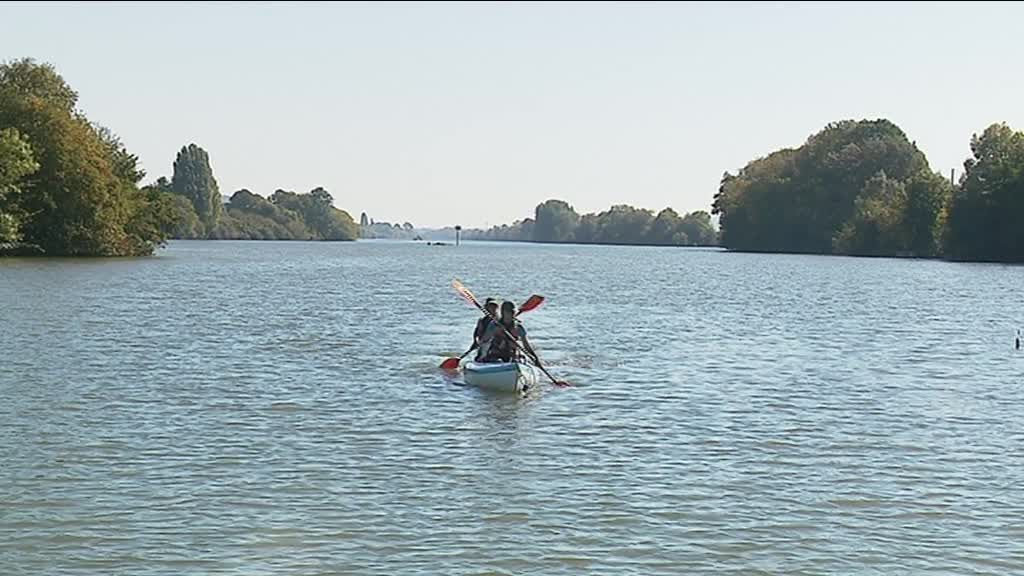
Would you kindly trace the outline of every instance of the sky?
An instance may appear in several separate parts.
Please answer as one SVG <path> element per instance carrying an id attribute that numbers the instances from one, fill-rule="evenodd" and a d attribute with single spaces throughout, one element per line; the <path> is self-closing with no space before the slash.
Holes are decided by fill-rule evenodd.
<path id="1" fill-rule="evenodd" d="M 833 120 L 889 118 L 925 152 L 933 169 L 947 176 L 970 155 L 970 137 L 996 121 L 1024 130 L 1024 44 L 1019 35 L 1024 3 L 448 3 L 0 3 L 0 60 L 30 57 L 53 64 L 80 95 L 79 107 L 93 120 L 111 128 L 141 160 L 150 180 L 170 175 L 176 150 L 193 141 L 207 150 L 223 195 L 244 188 L 267 196 L 278 188 L 304 192 L 323 185 L 355 219 L 364 211 L 377 221 L 410 222 L 422 227 L 494 225 L 532 216 L 535 205 L 549 198 L 565 199 L 583 214 L 623 203 L 650 209 L 708 210 L 722 175 L 782 147 L 795 147 Z"/>

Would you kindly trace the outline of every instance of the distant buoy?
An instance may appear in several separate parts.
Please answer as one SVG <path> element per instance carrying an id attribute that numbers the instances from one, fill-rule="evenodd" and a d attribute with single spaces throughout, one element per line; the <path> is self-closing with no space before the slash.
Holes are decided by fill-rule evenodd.
<path id="1" fill-rule="evenodd" d="M 1017 335 L 1015 339 L 1015 349 L 1019 351 L 1021 347 L 1021 336 L 1019 328 L 1017 331 Z"/>

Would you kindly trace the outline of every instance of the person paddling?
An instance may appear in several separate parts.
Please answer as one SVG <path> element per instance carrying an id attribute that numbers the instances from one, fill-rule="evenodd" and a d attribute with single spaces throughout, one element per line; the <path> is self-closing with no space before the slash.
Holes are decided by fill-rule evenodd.
<path id="1" fill-rule="evenodd" d="M 492 317 L 497 317 L 499 307 L 497 301 L 493 298 L 487 298 L 485 302 L 485 308 L 488 313 L 484 315 L 477 321 L 473 336 L 473 343 L 470 350 L 477 349 L 479 350 L 476 357 L 477 361 L 487 354 L 489 340 L 493 335 L 493 331 L 489 333 L 488 328 L 493 324 Z"/>
<path id="2" fill-rule="evenodd" d="M 516 320 L 516 314 L 515 303 L 506 300 L 501 307 L 501 317 L 498 325 L 493 324 L 488 327 L 490 340 L 487 353 L 483 358 L 483 362 L 510 362 L 516 357 L 518 350 L 516 343 L 518 341 L 534 362 L 539 366 L 540 362 L 538 357 L 527 338 L 527 332 L 522 323 Z"/>

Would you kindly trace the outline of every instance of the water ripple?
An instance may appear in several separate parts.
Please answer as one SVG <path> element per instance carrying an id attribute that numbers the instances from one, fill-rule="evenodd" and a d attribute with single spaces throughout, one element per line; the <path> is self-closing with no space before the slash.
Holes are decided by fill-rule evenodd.
<path id="1" fill-rule="evenodd" d="M 1013 329 L 1024 321 L 1007 296 L 1020 288 L 1021 268 L 891 260 L 731 254 L 712 250 L 468 244 L 453 252 L 408 243 L 362 242 L 356 244 L 176 242 L 158 258 L 78 261 L 0 260 L 0 318 L 5 356 L 0 375 L 0 566 L 4 575 L 77 574 L 728 574 L 919 573 L 1002 574 L 1024 572 L 1024 356 L 1011 351 Z M 542 386 L 523 399 L 487 395 L 437 371 L 439 360 L 465 350 L 476 314 L 448 288 L 457 275 L 479 293 L 521 301 L 535 291 L 549 301 L 523 318 L 554 375 L 578 384 L 569 390 Z"/>

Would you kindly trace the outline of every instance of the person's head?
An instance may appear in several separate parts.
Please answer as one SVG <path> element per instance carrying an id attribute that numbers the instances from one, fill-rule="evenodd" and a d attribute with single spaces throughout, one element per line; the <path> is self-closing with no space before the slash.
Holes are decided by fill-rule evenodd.
<path id="1" fill-rule="evenodd" d="M 514 320 L 516 308 L 514 303 L 510 301 L 504 301 L 501 307 L 501 319 L 504 321 L 510 321 Z"/>
<path id="2" fill-rule="evenodd" d="M 487 298 L 485 302 L 485 309 L 492 315 L 497 315 L 499 307 L 498 304 L 494 298 Z"/>

